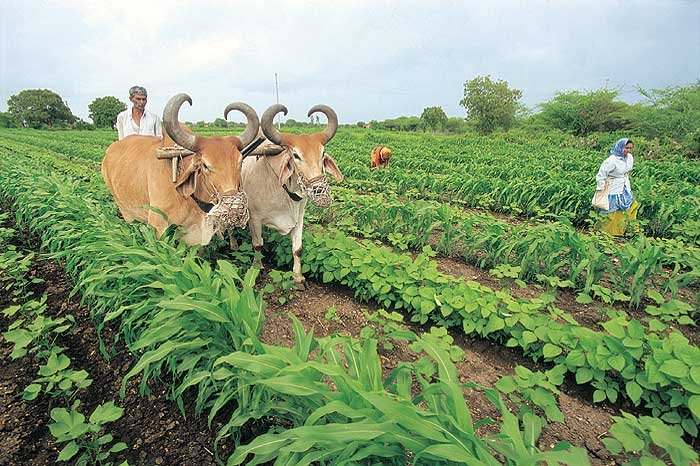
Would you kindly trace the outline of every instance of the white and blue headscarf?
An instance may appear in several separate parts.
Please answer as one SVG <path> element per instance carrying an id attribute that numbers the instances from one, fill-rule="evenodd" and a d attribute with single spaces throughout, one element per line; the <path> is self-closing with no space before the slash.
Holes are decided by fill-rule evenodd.
<path id="1" fill-rule="evenodd" d="M 622 138 L 617 141 L 610 150 L 610 155 L 614 155 L 614 156 L 622 158 L 624 155 L 624 150 L 627 144 L 630 140 L 629 138 Z"/>

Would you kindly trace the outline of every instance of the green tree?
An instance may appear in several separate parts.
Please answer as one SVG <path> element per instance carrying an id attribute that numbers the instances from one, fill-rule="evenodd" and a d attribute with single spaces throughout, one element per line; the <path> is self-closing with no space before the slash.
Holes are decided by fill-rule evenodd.
<path id="1" fill-rule="evenodd" d="M 215 127 L 222 128 L 226 128 L 228 125 L 228 121 L 222 118 L 217 118 L 213 121 L 212 125 Z"/>
<path id="2" fill-rule="evenodd" d="M 12 116 L 9 112 L 0 112 L 0 128 L 12 128 L 17 127 L 17 125 Z"/>
<path id="3" fill-rule="evenodd" d="M 438 130 L 442 130 L 445 126 L 448 120 L 447 116 L 441 107 L 437 106 L 425 108 L 422 113 L 420 118 L 422 122 L 424 127 L 433 131 Z"/>
<path id="4" fill-rule="evenodd" d="M 91 118 L 95 127 L 108 128 L 113 128 L 119 113 L 127 109 L 127 105 L 111 95 L 103 97 L 97 98 L 90 103 L 88 107 L 89 111 L 89 118 Z"/>
<path id="5" fill-rule="evenodd" d="M 595 131 L 607 132 L 614 131 L 624 128 L 628 122 L 625 115 L 628 105 L 623 102 L 615 101 L 618 95 L 618 91 L 608 90 L 598 90 L 585 93 L 575 91 L 557 93 L 551 101 L 539 105 L 541 111 L 537 118 L 549 126 L 581 136 L 587 135 Z"/>
<path id="6" fill-rule="evenodd" d="M 522 96 L 521 90 L 509 88 L 508 83 L 502 80 L 494 81 L 488 76 L 479 76 L 469 81 L 464 84 L 464 97 L 459 104 L 465 108 L 468 118 L 475 121 L 477 129 L 483 134 L 487 134 L 500 127 L 508 131 L 514 122 L 516 113 L 520 106 L 519 101 Z"/>
<path id="7" fill-rule="evenodd" d="M 688 138 L 700 129 L 700 82 L 683 87 L 673 86 L 665 89 L 645 90 L 640 88 L 639 92 L 647 99 L 647 103 L 634 105 L 630 114 L 631 126 L 634 131 L 647 137 L 654 137 L 659 138 L 670 137 L 680 141 Z"/>
<path id="8" fill-rule="evenodd" d="M 445 124 L 444 128 L 447 132 L 452 133 L 464 133 L 468 131 L 468 126 L 464 118 L 456 117 L 449 117 Z"/>
<path id="9" fill-rule="evenodd" d="M 13 95 L 8 99 L 8 111 L 19 124 L 24 127 L 40 128 L 45 127 L 65 126 L 74 122 L 76 118 L 61 97 L 52 91 L 47 89 L 28 89 L 20 92 L 19 94 Z"/>

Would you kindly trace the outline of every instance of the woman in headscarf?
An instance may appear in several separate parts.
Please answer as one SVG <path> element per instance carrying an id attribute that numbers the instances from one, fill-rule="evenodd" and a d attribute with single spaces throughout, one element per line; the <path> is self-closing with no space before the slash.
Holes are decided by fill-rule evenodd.
<path id="1" fill-rule="evenodd" d="M 635 219 L 639 205 L 633 195 L 628 174 L 633 168 L 634 158 L 632 152 L 633 145 L 631 139 L 621 138 L 611 148 L 609 157 L 603 161 L 596 176 L 597 191 L 603 190 L 608 182 L 609 189 L 608 193 L 609 203 L 609 209 L 597 211 L 605 216 L 602 226 L 603 230 L 612 236 L 620 236 L 624 234 L 627 222 Z"/>

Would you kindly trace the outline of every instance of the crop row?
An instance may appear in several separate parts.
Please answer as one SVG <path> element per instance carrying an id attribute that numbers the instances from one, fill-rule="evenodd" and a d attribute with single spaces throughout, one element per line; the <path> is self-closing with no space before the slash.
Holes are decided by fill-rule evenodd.
<path id="1" fill-rule="evenodd" d="M 417 248 L 429 243 L 431 236 L 439 238 L 438 250 L 447 254 L 458 254 L 481 267 L 495 267 L 506 263 L 520 266 L 519 277 L 527 280 L 554 277 L 572 282 L 585 293 L 590 293 L 603 276 L 610 281 L 610 297 L 629 300 L 636 306 L 653 285 L 675 297 L 681 288 L 697 286 L 699 270 L 697 249 L 676 240 L 655 240 L 640 236 L 627 243 L 624 248 L 616 248 L 603 235 L 589 236 L 577 231 L 563 219 L 558 222 L 543 222 L 513 226 L 487 215 L 467 214 L 461 209 L 442 204 L 423 201 L 404 201 L 387 189 L 377 194 L 358 194 L 336 186 L 336 204 L 322 219 L 354 219 L 354 225 L 338 224 L 342 228 L 391 241 L 393 238 Z M 49 166 L 61 164 L 64 171 L 89 178 L 101 186 L 96 163 L 83 159 L 84 155 L 67 156 L 59 152 L 34 146 L 43 140 L 40 133 L 29 143 L 4 140 L 1 144 L 8 150 L 32 154 L 33 158 L 43 158 Z M 596 294 L 606 297 L 605 291 L 596 289 Z"/>
<path id="2" fill-rule="evenodd" d="M 277 419 L 279 424 L 249 444 L 239 446 L 227 464 L 239 464 L 252 454 L 257 462 L 277 458 L 280 464 L 338 464 L 342 461 L 380 461 L 385 464 L 534 464 L 539 461 L 567 464 L 589 464 L 583 450 L 564 445 L 549 452 L 540 452 L 535 444 L 541 424 L 533 414 L 520 420 L 507 409 L 496 390 L 485 389 L 503 419 L 494 425 L 497 435 L 479 436 L 453 366 L 441 340 L 429 334 L 416 342 L 435 369 L 430 377 L 410 363 L 403 363 L 383 379 L 375 340 L 335 336 L 316 339 L 295 322 L 295 343 L 292 349 L 261 344 L 258 337 L 264 318 L 264 303 L 252 287 L 257 272 L 252 268 L 242 278 L 232 264 L 219 260 L 215 269 L 196 255 L 198 249 L 156 239 L 151 228 L 129 226 L 102 211 L 85 186 L 65 176 L 37 176 L 31 167 L 21 168 L 0 157 L 0 191 L 15 202 L 18 220 L 42 237 L 42 245 L 64 261 L 98 325 L 116 326 L 129 349 L 141 356 L 122 383 L 140 374 L 142 391 L 148 391 L 149 382 L 169 374 L 169 393 L 183 407 L 183 393 L 192 390 L 196 413 L 207 413 L 210 420 L 225 415 L 218 439 L 239 435 L 240 428 L 254 420 Z M 419 392 L 411 393 L 415 383 Z"/>
<path id="3" fill-rule="evenodd" d="M 591 212 L 590 201 L 594 187 L 594 177 L 604 156 L 582 152 L 574 149 L 543 145 L 519 145 L 479 138 L 432 137 L 425 135 L 396 135 L 389 133 L 346 131 L 335 136 L 330 150 L 348 177 L 360 181 L 373 180 L 416 199 L 460 200 L 470 207 L 486 208 L 494 211 L 529 216 L 555 215 L 568 217 L 577 225 L 583 225 Z M 666 162 L 648 162 L 638 159 L 632 182 L 634 190 L 641 202 L 640 219 L 646 222 L 645 228 L 651 236 L 685 236 L 688 240 L 697 241 L 700 237 L 700 192 L 696 181 L 683 181 L 688 176 L 698 177 L 698 167 L 690 161 Z M 374 143 L 390 145 L 394 150 L 391 169 L 370 171 L 367 157 Z M 671 180 L 666 178 L 669 173 L 679 175 Z"/>
<path id="4" fill-rule="evenodd" d="M 470 207 L 486 208 L 494 211 L 527 216 L 563 216 L 582 226 L 589 218 L 594 176 L 604 155 L 571 148 L 562 148 L 551 142 L 536 140 L 528 141 L 478 137 L 468 138 L 391 133 L 340 128 L 329 150 L 340 163 L 350 186 L 363 189 L 373 185 L 380 189 L 387 187 L 413 199 L 430 199 L 462 203 Z M 698 185 L 700 174 L 696 163 L 682 158 L 647 161 L 639 158 L 633 176 L 633 188 L 641 201 L 640 218 L 646 231 L 653 236 L 682 238 L 694 244 L 700 239 L 700 191 Z M 63 153 L 99 161 L 114 136 L 112 132 L 57 132 L 48 139 L 45 133 L 3 129 L 3 138 L 21 140 Z M 368 167 L 368 153 L 375 144 L 392 145 L 396 153 L 390 170 L 370 171 Z"/>
<path id="5" fill-rule="evenodd" d="M 610 400 L 615 403 L 621 396 L 652 411 L 654 415 L 674 424 L 680 424 L 690 435 L 697 436 L 700 417 L 700 350 L 675 330 L 668 332 L 647 329 L 639 322 L 620 313 L 602 325 L 605 331 L 595 331 L 578 325 L 574 319 L 550 305 L 545 298 L 516 299 L 504 292 L 495 292 L 475 282 L 458 279 L 440 273 L 429 259 L 430 250 L 413 259 L 407 255 L 394 253 L 390 248 L 376 246 L 368 240 L 359 241 L 333 230 L 326 232 L 304 233 L 303 270 L 326 282 L 334 281 L 349 287 L 361 298 L 374 300 L 389 308 L 406 310 L 413 321 L 421 323 L 432 322 L 445 327 L 460 327 L 465 333 L 493 339 L 510 347 L 519 347 L 527 356 L 566 368 L 580 384 L 589 383 L 595 388 L 594 401 Z M 279 240 L 275 249 L 278 262 L 286 265 L 291 260 L 288 241 Z"/>
<path id="6" fill-rule="evenodd" d="M 50 316 L 48 311 L 45 294 L 40 298 L 36 298 L 33 292 L 29 290 L 30 286 L 41 281 L 37 278 L 27 278 L 29 268 L 36 256 L 33 252 L 23 251 L 8 242 L 17 233 L 11 228 L 1 227 L 9 215 L 0 210 L 0 287 L 3 291 L 3 300 L 10 304 L 1 310 L 4 317 L 12 320 L 2 337 L 14 347 L 9 356 L 13 359 L 32 357 L 40 363 L 36 378 L 22 391 L 22 399 L 31 401 L 41 397 L 50 398 L 53 408 L 50 414 L 54 422 L 47 426 L 58 444 L 64 444 L 57 458 L 58 462 L 73 460 L 78 464 L 101 464 L 108 466 L 113 464 L 106 459 L 128 448 L 124 442 L 113 443 L 114 437 L 106 431 L 105 425 L 121 417 L 123 410 L 110 401 L 95 407 L 87 421 L 79 409 L 80 399 L 76 397 L 93 383 L 87 371 L 74 369 L 72 362 L 58 342 L 59 337 L 74 330 L 75 320 L 72 315 Z M 128 466 L 126 460 L 119 466 Z"/>
<path id="7" fill-rule="evenodd" d="M 519 278 L 532 281 L 554 277 L 569 281 L 586 294 L 604 278 L 617 296 L 638 305 L 646 293 L 657 287 L 675 297 L 684 288 L 693 293 L 700 282 L 700 250 L 676 240 L 655 240 L 640 236 L 619 247 L 604 235 L 589 236 L 577 231 L 565 221 L 524 223 L 514 226 L 489 216 L 469 213 L 445 204 L 426 201 L 407 202 L 391 192 L 373 195 L 361 194 L 335 186 L 334 193 L 336 200 L 330 209 L 311 209 L 322 221 L 352 233 L 393 243 L 403 247 L 420 248 L 431 243 L 439 252 L 451 255 L 458 255 L 482 268 L 511 264 L 519 267 Z"/>

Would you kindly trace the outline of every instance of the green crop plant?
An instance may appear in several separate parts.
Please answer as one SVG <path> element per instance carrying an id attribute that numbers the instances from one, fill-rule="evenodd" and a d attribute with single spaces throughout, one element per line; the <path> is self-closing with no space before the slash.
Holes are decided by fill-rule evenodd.
<path id="1" fill-rule="evenodd" d="M 662 466 L 670 463 L 676 466 L 691 466 L 698 463 L 698 454 L 683 439 L 683 430 L 678 426 L 670 426 L 656 418 L 646 416 L 636 417 L 623 411 L 621 416 L 613 416 L 614 423 L 609 430 L 611 436 L 601 440 L 607 450 L 616 455 L 626 454 L 628 459 L 624 462 L 622 466 Z"/>
<path id="2" fill-rule="evenodd" d="M 55 398 L 60 397 L 64 399 L 68 402 L 73 399 L 79 390 L 87 388 L 92 384 L 92 380 L 89 375 L 85 370 L 76 370 L 69 368 L 71 361 L 65 354 L 52 351 L 47 358 L 46 363 L 40 366 L 38 373 L 39 377 L 34 379 L 31 384 L 24 389 L 23 394 L 23 399 L 28 400 L 32 400 L 36 398 L 43 392 Z"/>
<path id="3" fill-rule="evenodd" d="M 34 354 L 41 358 L 46 358 L 54 351 L 60 351 L 61 349 L 56 342 L 56 336 L 69 332 L 75 326 L 75 320 L 72 315 L 67 315 L 56 318 L 46 315 L 46 294 L 38 300 L 31 300 L 7 309 L 3 313 L 7 316 L 16 318 L 9 326 L 7 331 L 3 333 L 3 337 L 10 343 L 14 345 L 10 356 L 14 359 L 20 358 L 29 353 Z"/>
<path id="4" fill-rule="evenodd" d="M 564 423 L 564 416 L 559 408 L 555 395 L 559 394 L 558 388 L 563 382 L 567 367 L 557 366 L 545 372 L 534 372 L 518 364 L 515 368 L 515 375 L 500 378 L 494 387 L 510 397 L 511 401 L 519 407 L 519 417 L 524 418 L 526 414 L 532 414 L 535 408 L 543 411 L 549 421 Z"/>
<path id="5" fill-rule="evenodd" d="M 645 306 L 645 312 L 663 322 L 676 322 L 683 325 L 695 326 L 696 324 L 692 317 L 695 313 L 693 307 L 685 302 L 674 299 L 666 301 L 660 293 L 651 290 L 647 292 L 647 296 L 655 302 L 657 306 L 651 305 Z"/>
<path id="6" fill-rule="evenodd" d="M 262 289 L 263 296 L 267 296 L 272 298 L 283 305 L 294 298 L 294 291 L 296 289 L 292 271 L 281 271 L 274 269 L 267 274 L 270 280 Z"/>
<path id="7" fill-rule="evenodd" d="M 397 312 L 388 312 L 384 309 L 380 309 L 374 313 L 364 312 L 365 317 L 371 326 L 365 327 L 361 330 L 360 336 L 363 338 L 374 338 L 380 343 L 383 349 L 388 350 L 394 349 L 394 345 L 393 341 L 414 341 L 416 337 L 415 333 L 403 327 L 403 315 Z"/>
<path id="8" fill-rule="evenodd" d="M 263 347 L 270 353 L 251 357 L 236 352 L 219 360 L 254 390 L 266 390 L 279 401 L 274 406 L 283 407 L 292 400 L 300 400 L 297 404 L 309 406 L 310 410 L 303 424 L 280 432 L 261 435 L 248 445 L 240 446 L 228 460 L 227 465 L 241 464 L 251 455 L 255 463 L 274 460 L 280 464 L 339 464 L 343 462 L 372 461 L 384 464 L 514 464 L 536 464 L 540 461 L 547 461 L 551 464 L 589 464 L 582 450 L 562 444 L 552 452 L 539 452 L 535 444 L 538 431 L 529 419 L 522 424 L 512 415 L 495 390 L 485 389 L 490 400 L 500 409 L 503 419 L 499 434 L 484 438 L 478 436 L 475 429 L 483 423 L 474 422 L 462 394 L 462 387 L 457 380 L 457 373 L 439 339 L 429 334 L 423 336 L 413 345 L 426 353 L 436 368 L 433 377 L 424 377 L 406 363 L 395 369 L 383 384 L 375 340 L 369 339 L 354 343 L 346 337 L 328 337 L 315 341 L 309 340 L 302 330 L 296 337 L 308 343 L 291 349 Z M 422 388 L 417 397 L 411 397 L 411 384 L 416 379 Z M 317 348 L 315 359 L 308 359 L 312 346 Z M 336 389 L 332 390 L 324 380 L 330 380 Z"/>
<path id="9" fill-rule="evenodd" d="M 96 407 L 87 420 L 83 414 L 78 411 L 79 402 L 74 403 L 70 409 L 62 408 L 55 408 L 51 410 L 51 418 L 54 422 L 48 426 L 51 433 L 58 443 L 65 443 L 57 458 L 57 462 L 70 461 L 77 466 L 97 465 L 102 466 L 112 466 L 113 462 L 109 460 L 111 455 L 125 450 L 128 446 L 123 442 L 112 443 L 114 439 L 112 435 L 105 432 L 105 425 L 121 418 L 123 410 L 110 401 Z M 128 466 L 128 462 L 124 461 L 118 466 Z"/>

